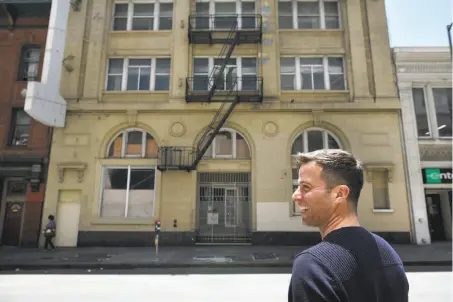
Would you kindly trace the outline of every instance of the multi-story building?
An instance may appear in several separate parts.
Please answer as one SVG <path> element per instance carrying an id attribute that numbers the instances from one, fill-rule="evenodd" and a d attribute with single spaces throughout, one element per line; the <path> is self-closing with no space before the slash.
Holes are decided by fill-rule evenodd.
<path id="1" fill-rule="evenodd" d="M 393 50 L 401 102 L 406 153 L 411 214 L 415 241 L 421 244 L 452 239 L 452 73 L 452 66 L 449 48 L 425 47 L 427 48 L 397 48 Z"/>
<path id="2" fill-rule="evenodd" d="M 10 246 L 37 246 L 39 237 L 51 136 L 52 129 L 32 119 L 24 110 L 24 90 L 27 86 L 27 82 L 33 80 L 40 80 L 42 62 L 43 62 L 50 9 L 50 1 L 11 1 L 0 1 L 0 153 L 0 239 L 1 245 Z"/>
<path id="3" fill-rule="evenodd" d="M 123 1 L 98 0 L 81 2 L 78 10 L 69 10 L 65 55 L 68 59 L 62 72 L 61 93 L 67 102 L 67 113 L 62 127 L 55 128 L 43 218 L 54 213 L 58 222 L 56 243 L 61 246 L 118 245 L 145 245 L 154 243 L 154 221 L 161 220 L 160 244 L 229 243 L 274 244 L 312 244 L 320 239 L 317 229 L 304 226 L 291 197 L 296 185 L 297 172 L 294 155 L 298 152 L 326 148 L 340 148 L 351 151 L 363 161 L 366 168 L 366 178 L 359 206 L 360 221 L 366 227 L 393 242 L 409 242 L 411 234 L 404 164 L 399 101 L 393 70 L 383 1 L 209 0 L 203 1 L 171 0 Z M 61 115 L 61 110 L 35 110 L 34 117 L 47 121 Z"/>

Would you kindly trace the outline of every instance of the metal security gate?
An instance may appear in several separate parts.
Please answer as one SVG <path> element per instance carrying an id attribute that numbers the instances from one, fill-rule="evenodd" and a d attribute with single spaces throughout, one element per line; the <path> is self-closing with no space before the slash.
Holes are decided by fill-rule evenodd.
<path id="1" fill-rule="evenodd" d="M 197 243 L 247 243 L 251 242 L 250 210 L 251 204 L 251 177 L 250 173 L 198 173 L 197 186 L 198 186 L 197 219 Z"/>

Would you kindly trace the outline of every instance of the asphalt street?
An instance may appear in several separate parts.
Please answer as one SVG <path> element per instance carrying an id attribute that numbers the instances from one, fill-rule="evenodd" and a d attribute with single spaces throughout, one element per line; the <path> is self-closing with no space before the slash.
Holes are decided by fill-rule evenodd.
<path id="1" fill-rule="evenodd" d="M 11 302 L 24 302 L 57 301 L 74 302 L 107 301 L 111 302 L 128 301 L 198 301 L 214 301 L 218 302 L 229 301 L 241 302 L 250 301 L 286 301 L 288 284 L 290 276 L 288 273 L 268 272 L 233 273 L 203 273 L 193 274 L 189 272 L 180 274 L 148 274 L 144 272 L 120 272 L 106 271 L 102 273 L 89 271 L 79 272 L 53 272 L 45 274 L 37 272 L 18 273 L 7 275 L 0 275 L 0 301 Z M 453 300 L 452 271 L 417 271 L 407 273 L 411 287 L 410 296 L 410 302 L 423 302 L 427 301 L 448 302 Z"/>

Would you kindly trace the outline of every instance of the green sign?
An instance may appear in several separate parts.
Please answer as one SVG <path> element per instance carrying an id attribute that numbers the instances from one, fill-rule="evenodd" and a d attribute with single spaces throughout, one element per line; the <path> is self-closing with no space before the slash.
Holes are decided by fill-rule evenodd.
<path id="1" fill-rule="evenodd" d="M 452 183 L 452 169 L 427 168 L 423 169 L 424 173 L 424 183 L 429 184 L 439 184 Z"/>

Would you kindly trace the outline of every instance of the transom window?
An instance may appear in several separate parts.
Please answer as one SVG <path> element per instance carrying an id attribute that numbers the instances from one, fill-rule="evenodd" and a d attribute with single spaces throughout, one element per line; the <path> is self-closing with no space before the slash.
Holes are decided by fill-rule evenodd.
<path id="1" fill-rule="evenodd" d="M 258 85 L 257 72 L 258 72 L 257 59 L 252 57 L 238 57 L 236 58 L 230 58 L 223 72 L 218 79 L 216 86 L 217 90 L 229 90 L 234 88 L 241 91 L 251 90 L 252 91 L 257 90 Z M 212 84 L 211 79 L 212 76 L 217 77 L 224 62 L 224 60 L 211 57 L 209 58 L 194 58 L 193 77 L 193 91 L 204 91 L 209 90 Z"/>
<path id="2" fill-rule="evenodd" d="M 114 9 L 112 29 L 115 31 L 123 31 L 158 30 L 172 30 L 173 0 L 138 0 L 136 1 L 116 1 L 114 5 Z"/>
<path id="3" fill-rule="evenodd" d="M 108 149 L 107 157 L 110 158 L 139 157 L 140 158 L 154 158 L 158 156 L 158 146 L 155 140 L 152 135 L 142 130 L 138 129 L 128 129 L 118 134 L 110 143 Z"/>
<path id="4" fill-rule="evenodd" d="M 303 132 L 294 140 L 291 151 L 291 156 L 294 157 L 300 152 L 309 152 L 318 150 L 323 149 L 342 149 L 340 142 L 332 133 L 326 130 L 322 129 L 315 128 L 311 128 Z M 293 192 L 297 190 L 298 186 L 298 177 L 299 171 L 294 161 L 292 168 L 292 186 Z M 299 212 L 295 203 L 293 203 L 293 210 L 295 214 L 299 215 Z"/>
<path id="5" fill-rule="evenodd" d="M 196 10 L 195 29 L 230 29 L 237 24 L 237 28 L 247 29 L 256 28 L 257 25 L 255 15 L 256 13 L 255 0 L 198 0 L 196 4 Z"/>
<path id="6" fill-rule="evenodd" d="M 171 58 L 110 58 L 108 62 L 108 66 L 106 84 L 106 91 L 168 91 L 170 83 L 170 74 Z"/>
<path id="7" fill-rule="evenodd" d="M 339 11 L 339 5 L 337 0 L 279 0 L 278 4 L 279 16 L 279 29 L 338 29 L 341 27 L 341 23 Z"/>
<path id="8" fill-rule="evenodd" d="M 216 136 L 204 155 L 203 157 L 204 159 L 213 158 L 220 158 L 243 159 L 250 159 L 250 152 L 248 144 L 244 137 L 236 131 L 229 129 L 222 129 Z"/>
<path id="9" fill-rule="evenodd" d="M 346 90 L 346 81 L 343 57 L 280 57 L 280 74 L 281 90 Z"/>
<path id="10" fill-rule="evenodd" d="M 127 166 L 118 166 L 112 167 L 108 166 L 103 168 L 102 187 L 100 206 L 100 216 L 104 218 L 149 218 L 153 216 L 155 196 L 155 168 L 150 166 L 146 167 L 126 165 Z"/>
<path id="11" fill-rule="evenodd" d="M 413 99 L 417 125 L 418 137 L 435 138 L 452 138 L 452 88 L 441 88 L 421 87 L 421 88 L 412 88 Z"/>

